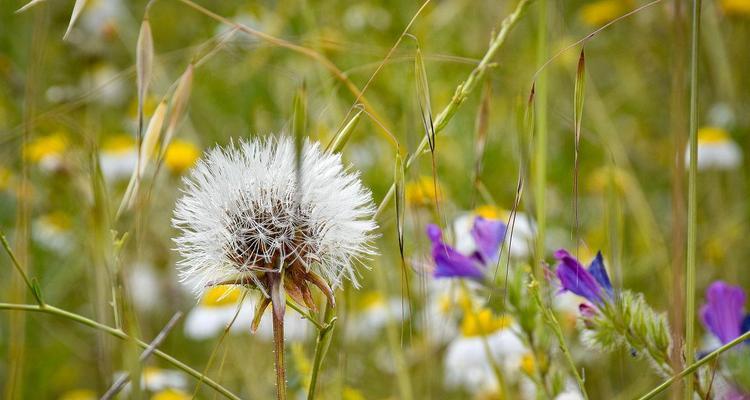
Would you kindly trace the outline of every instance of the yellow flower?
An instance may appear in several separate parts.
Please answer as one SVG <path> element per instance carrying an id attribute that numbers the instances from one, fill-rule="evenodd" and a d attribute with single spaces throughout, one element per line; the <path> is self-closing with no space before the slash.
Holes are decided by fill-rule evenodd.
<path id="1" fill-rule="evenodd" d="M 180 174 L 192 167 L 200 155 L 200 151 L 195 145 L 190 142 L 182 140 L 174 140 L 167 149 L 164 158 L 164 163 L 173 173 Z"/>
<path id="2" fill-rule="evenodd" d="M 44 224 L 49 227 L 61 232 L 66 231 L 70 229 L 72 225 L 72 221 L 71 217 L 67 214 L 61 211 L 56 211 L 40 217 L 39 220 Z"/>
<path id="3" fill-rule="evenodd" d="M 599 0 L 585 5 L 580 9 L 579 14 L 582 21 L 588 25 L 594 27 L 600 27 L 620 16 L 626 12 L 626 3 L 622 0 Z"/>
<path id="4" fill-rule="evenodd" d="M 27 159 L 32 162 L 37 163 L 49 157 L 58 157 L 62 155 L 68 146 L 67 136 L 62 132 L 57 132 L 50 135 L 39 137 L 34 139 L 28 144 L 24 150 L 24 154 Z"/>
<path id="5" fill-rule="evenodd" d="M 94 400 L 98 398 L 98 397 L 94 391 L 87 389 L 76 389 L 65 392 L 61 397 L 60 395 L 59 400 Z"/>
<path id="6" fill-rule="evenodd" d="M 750 0 L 721 0 L 719 4 L 724 13 L 728 15 L 735 16 L 750 16 Z"/>
<path id="7" fill-rule="evenodd" d="M 727 142 L 731 140 L 729 135 L 723 128 L 713 127 L 708 126 L 706 127 L 701 127 L 698 131 L 698 144 L 714 144 Z"/>
<path id="8" fill-rule="evenodd" d="M 136 150 L 136 144 L 134 139 L 130 135 L 126 134 L 118 134 L 113 136 L 107 137 L 104 141 L 102 145 L 102 152 L 114 154 L 121 154 Z"/>
<path id="9" fill-rule="evenodd" d="M 174 389 L 167 389 L 158 392 L 151 396 L 151 400 L 188 400 L 192 399 L 192 395 L 180 390 Z"/>
<path id="10" fill-rule="evenodd" d="M 206 290 L 201 299 L 201 305 L 208 307 L 218 307 L 236 304 L 239 300 L 241 296 L 240 290 L 236 286 L 221 285 L 217 285 Z"/>
<path id="11" fill-rule="evenodd" d="M 474 313 L 467 313 L 462 322 L 461 327 L 462 334 L 467 337 L 476 336 L 487 335 L 509 327 L 512 322 L 512 317 L 505 315 L 497 317 L 489 309 L 483 308 Z"/>
<path id="12" fill-rule="evenodd" d="M 147 96 L 144 102 L 143 108 L 144 120 L 145 118 L 144 124 L 149 123 L 145 116 L 149 116 L 153 114 L 159 104 L 159 99 L 153 96 Z M 138 103 L 136 98 L 129 105 L 128 113 L 129 117 L 133 119 L 137 119 L 138 115 Z M 144 125 L 144 130 L 146 128 Z"/>
<path id="13" fill-rule="evenodd" d="M 435 186 L 433 178 L 430 176 L 421 176 L 415 181 L 409 182 L 406 184 L 405 191 L 406 203 L 413 206 L 427 206 L 435 203 Z"/>
<path id="14" fill-rule="evenodd" d="M 520 369 L 528 375 L 533 375 L 536 369 L 536 361 L 534 355 L 531 353 L 527 353 L 522 356 L 520 363 Z"/>
<path id="15" fill-rule="evenodd" d="M 477 207 L 474 211 L 475 214 L 482 217 L 486 219 L 498 220 L 503 219 L 508 215 L 507 211 L 501 209 L 493 205 L 484 205 Z"/>
<path id="16" fill-rule="evenodd" d="M 631 176 L 628 172 L 621 168 L 613 166 L 606 166 L 598 169 L 593 172 L 588 185 L 590 190 L 599 193 L 605 193 L 609 190 L 610 186 L 618 191 L 626 191 L 628 187 L 631 187 L 633 181 Z"/>
<path id="17" fill-rule="evenodd" d="M 342 395 L 342 399 L 345 400 L 365 400 L 365 396 L 359 391 L 358 390 L 348 386 L 343 387 Z"/>
<path id="18" fill-rule="evenodd" d="M 369 309 L 378 306 L 385 305 L 385 298 L 380 292 L 376 291 L 369 291 L 359 298 L 358 306 L 363 310 Z"/>

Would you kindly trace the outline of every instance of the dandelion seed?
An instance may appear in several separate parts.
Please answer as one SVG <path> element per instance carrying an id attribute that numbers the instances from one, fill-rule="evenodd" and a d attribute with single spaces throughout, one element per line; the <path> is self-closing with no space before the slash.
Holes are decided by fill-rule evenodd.
<path id="1" fill-rule="evenodd" d="M 319 287 L 333 303 L 331 286 L 335 287 L 347 278 L 357 285 L 357 277 L 353 264 L 374 253 L 371 242 L 376 225 L 372 218 L 374 210 L 371 194 L 361 183 L 357 174 L 345 170 L 339 155 L 324 153 L 318 144 L 305 142 L 301 162 L 301 183 L 298 188 L 296 179 L 294 143 L 289 137 L 278 139 L 255 139 L 212 150 L 202 159 L 185 179 L 185 194 L 176 204 L 173 225 L 182 233 L 175 240 L 182 259 L 178 266 L 181 280 L 199 293 L 211 286 L 223 283 L 240 284 L 258 288 L 267 296 L 271 295 L 273 281 L 283 273 L 284 289 L 295 302 L 314 309 L 309 284 Z"/>

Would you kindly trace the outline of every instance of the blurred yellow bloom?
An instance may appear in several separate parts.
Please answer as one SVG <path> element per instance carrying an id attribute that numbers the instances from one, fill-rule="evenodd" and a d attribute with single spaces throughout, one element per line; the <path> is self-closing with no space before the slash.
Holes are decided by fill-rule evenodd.
<path id="1" fill-rule="evenodd" d="M 59 398 L 59 400 L 95 400 L 99 398 L 93 390 L 85 389 L 74 389 L 76 390 L 71 390 L 64 393 Z"/>
<path id="2" fill-rule="evenodd" d="M 534 355 L 531 353 L 527 353 L 522 356 L 520 363 L 520 369 L 528 375 L 533 375 L 536 369 L 536 361 Z"/>
<path id="3" fill-rule="evenodd" d="M 102 147 L 102 152 L 117 154 L 127 153 L 136 149 L 136 143 L 133 137 L 127 134 L 122 133 L 108 137 L 103 141 Z"/>
<path id="4" fill-rule="evenodd" d="M 154 96 L 147 96 L 144 102 L 143 108 L 144 118 L 153 114 L 160 102 L 159 99 Z M 137 99 L 133 99 L 129 106 L 128 111 L 128 116 L 132 119 L 137 119 L 138 115 L 138 104 Z M 144 121 L 144 125 L 149 121 L 147 119 Z M 144 127 L 144 131 L 146 127 Z"/>
<path id="5" fill-rule="evenodd" d="M 591 191 L 599 193 L 605 192 L 610 189 L 610 184 L 615 189 L 619 191 L 626 191 L 628 187 L 632 184 L 632 178 L 628 172 L 621 168 L 612 166 L 606 166 L 597 169 L 591 175 L 588 186 Z"/>
<path id="6" fill-rule="evenodd" d="M 201 305 L 208 307 L 220 307 L 235 304 L 239 301 L 241 294 L 240 290 L 236 286 L 221 285 L 217 285 L 206 290 L 201 299 Z"/>
<path id="7" fill-rule="evenodd" d="M 406 203 L 412 206 L 427 206 L 433 204 L 435 201 L 435 187 L 433 178 L 430 176 L 421 176 L 415 181 L 408 182 L 406 185 L 405 190 Z"/>
<path id="8" fill-rule="evenodd" d="M 358 306 L 362 309 L 368 309 L 373 307 L 380 306 L 385 304 L 385 297 L 380 292 L 376 291 L 369 291 L 362 295 L 359 299 Z"/>
<path id="9" fill-rule="evenodd" d="M 503 219 L 508 215 L 507 211 L 501 209 L 493 205 L 483 205 L 478 207 L 474 210 L 475 214 L 482 217 L 486 219 L 498 220 Z"/>
<path id="10" fill-rule="evenodd" d="M 594 27 L 600 27 L 613 20 L 626 12 L 627 8 L 627 2 L 622 0 L 600 0 L 582 6 L 579 12 L 579 15 L 582 21 L 588 25 Z"/>
<path id="11" fill-rule="evenodd" d="M 358 390 L 348 386 L 346 386 L 342 391 L 342 399 L 345 400 L 365 400 L 365 396 Z"/>
<path id="12" fill-rule="evenodd" d="M 720 0 L 719 4 L 724 13 L 728 15 L 737 16 L 750 16 L 750 0 Z"/>
<path id="13" fill-rule="evenodd" d="M 70 229 L 72 225 L 72 220 L 70 216 L 64 212 L 60 211 L 57 211 L 44 215 L 39 218 L 39 221 L 47 226 L 55 229 L 59 231 L 66 231 Z"/>
<path id="14" fill-rule="evenodd" d="M 68 146 L 68 140 L 66 135 L 62 132 L 56 132 L 49 135 L 38 137 L 29 142 L 24 150 L 24 155 L 30 162 L 38 163 L 49 157 L 59 157 L 64 153 Z"/>
<path id="15" fill-rule="evenodd" d="M 180 174 L 192 167 L 200 155 L 200 151 L 193 143 L 182 140 L 174 140 L 167 149 L 164 158 L 164 164 L 175 174 Z"/>
<path id="16" fill-rule="evenodd" d="M 698 144 L 711 144 L 727 142 L 731 140 L 729 134 L 724 129 L 716 127 L 701 127 L 698 132 Z"/>
<path id="17" fill-rule="evenodd" d="M 509 327 L 512 322 L 512 317 L 505 315 L 499 317 L 494 315 L 490 309 L 483 308 L 474 313 L 467 313 L 462 322 L 461 329 L 463 336 L 468 337 L 486 335 Z"/>
<path id="18" fill-rule="evenodd" d="M 192 399 L 192 395 L 180 390 L 174 389 L 167 389 L 158 392 L 151 396 L 151 400 L 188 400 Z"/>

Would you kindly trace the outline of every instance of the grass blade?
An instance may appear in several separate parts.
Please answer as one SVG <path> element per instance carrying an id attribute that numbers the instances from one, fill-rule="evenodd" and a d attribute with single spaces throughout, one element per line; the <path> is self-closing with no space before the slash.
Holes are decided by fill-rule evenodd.
<path id="1" fill-rule="evenodd" d="M 574 173 L 574 235 L 576 242 L 576 249 L 578 246 L 579 222 L 578 195 L 579 158 L 579 150 L 581 126 L 583 111 L 585 84 L 585 54 L 582 48 L 578 62 L 574 93 L 574 124 L 575 140 Z"/>
<path id="2" fill-rule="evenodd" d="M 416 89 L 418 102 L 420 109 L 420 113 L 425 132 L 430 149 L 434 154 L 435 148 L 435 132 L 431 108 L 430 96 L 426 70 L 418 42 L 415 57 L 415 69 Z"/>
<path id="3" fill-rule="evenodd" d="M 76 0 L 71 16 L 69 24 L 63 37 L 63 40 L 67 40 L 68 37 L 75 23 L 80 16 L 86 4 L 86 0 Z M 31 5 L 27 5 L 27 7 Z"/>
<path id="4" fill-rule="evenodd" d="M 153 66 L 153 58 L 154 54 L 153 39 L 148 14 L 143 19 L 138 37 L 136 51 L 137 98 L 138 104 L 137 115 L 138 121 L 137 136 L 139 144 L 142 136 L 143 120 L 143 108 L 149 85 Z"/>
<path id="5" fill-rule="evenodd" d="M 47 1 L 45 0 L 32 0 L 20 8 L 15 11 L 15 13 L 20 13 L 24 12 L 34 6 L 41 3 Z"/>
<path id="6" fill-rule="evenodd" d="M 327 147 L 327 150 L 332 153 L 337 153 L 341 151 L 348 141 L 354 129 L 357 125 L 364 111 L 363 107 L 359 105 L 359 109 L 337 134 L 336 134 Z"/>

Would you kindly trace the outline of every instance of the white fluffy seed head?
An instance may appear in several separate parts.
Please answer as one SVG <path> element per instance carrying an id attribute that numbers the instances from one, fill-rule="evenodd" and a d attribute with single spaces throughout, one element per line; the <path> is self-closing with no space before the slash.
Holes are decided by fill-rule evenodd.
<path id="1" fill-rule="evenodd" d="M 333 287 L 345 279 L 349 279 L 357 286 L 356 272 L 353 265 L 375 252 L 371 243 L 377 226 L 373 219 L 374 207 L 370 191 L 363 186 L 357 173 L 348 171 L 342 164 L 340 155 L 325 153 L 317 143 L 305 142 L 301 154 L 299 179 L 297 175 L 295 145 L 289 137 L 283 136 L 278 139 L 251 139 L 223 148 L 217 147 L 207 152 L 184 180 L 184 194 L 177 202 L 172 223 L 181 233 L 174 240 L 183 259 L 178 263 L 180 278 L 198 294 L 208 285 L 220 282 L 254 280 L 259 272 L 278 269 L 280 265 L 303 267 L 320 275 Z"/>

